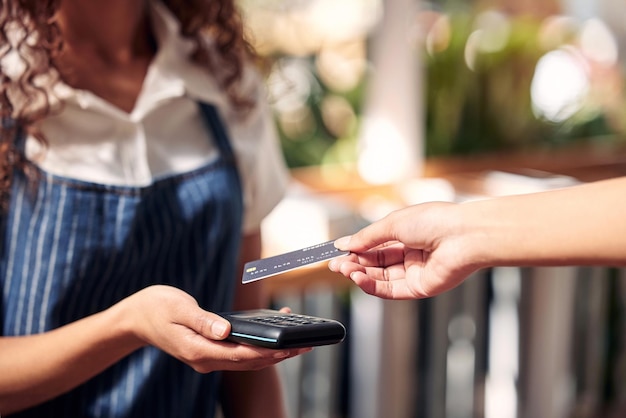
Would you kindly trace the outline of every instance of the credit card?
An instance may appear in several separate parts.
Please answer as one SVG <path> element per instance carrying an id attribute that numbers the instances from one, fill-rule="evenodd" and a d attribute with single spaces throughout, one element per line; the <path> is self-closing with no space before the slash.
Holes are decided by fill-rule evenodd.
<path id="1" fill-rule="evenodd" d="M 278 255 L 249 262 L 245 264 L 242 280 L 244 284 L 270 277 L 305 266 L 344 255 L 349 254 L 349 251 L 341 251 L 334 247 L 334 240 L 311 246 L 294 251 Z"/>

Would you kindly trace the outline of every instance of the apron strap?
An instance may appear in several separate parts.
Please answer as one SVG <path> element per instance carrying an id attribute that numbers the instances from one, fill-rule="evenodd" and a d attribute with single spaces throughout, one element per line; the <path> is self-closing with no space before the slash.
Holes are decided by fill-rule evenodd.
<path id="1" fill-rule="evenodd" d="M 203 103 L 201 103 L 200 106 L 205 118 L 208 123 L 217 143 L 217 145 L 223 158 L 229 161 L 235 161 L 234 153 L 232 147 L 227 131 L 217 109 L 214 105 Z"/>

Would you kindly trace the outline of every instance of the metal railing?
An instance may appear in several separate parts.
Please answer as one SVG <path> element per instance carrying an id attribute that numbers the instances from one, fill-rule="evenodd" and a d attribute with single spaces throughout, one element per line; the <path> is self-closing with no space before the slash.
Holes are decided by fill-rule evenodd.
<path id="1" fill-rule="evenodd" d="M 480 272 L 452 291 L 430 299 L 415 301 L 385 301 L 365 295 L 358 289 L 335 291 L 330 287 L 310 293 L 280 297 L 280 304 L 292 306 L 295 311 L 339 319 L 348 327 L 348 336 L 344 342 L 333 346 L 319 347 L 303 356 L 280 363 L 292 417 L 425 418 L 498 418 L 515 417 L 586 418 L 623 416 L 626 390 L 626 315 L 626 278 L 622 271 L 608 268 L 499 268 Z"/>

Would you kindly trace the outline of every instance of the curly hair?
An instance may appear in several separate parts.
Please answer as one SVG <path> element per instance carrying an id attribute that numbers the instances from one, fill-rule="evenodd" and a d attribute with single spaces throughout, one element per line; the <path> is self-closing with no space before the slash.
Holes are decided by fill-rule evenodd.
<path id="1" fill-rule="evenodd" d="M 63 35 L 55 19 L 61 0 L 3 0 L 0 12 L 0 114 L 2 121 L 0 128 L 0 209 L 5 210 L 8 200 L 13 170 L 17 168 L 25 169 L 28 164 L 18 141 L 26 135 L 31 135 L 46 146 L 46 139 L 37 128 L 37 122 L 55 111 L 55 98 L 52 92 L 55 83 L 59 82 L 59 73 L 55 67 L 55 59 L 62 51 Z M 241 79 L 245 61 L 254 57 L 253 50 L 245 39 L 240 15 L 233 0 L 161 0 L 179 20 L 181 25 L 181 35 L 195 41 L 195 49 L 190 59 L 215 74 L 219 74 L 218 83 L 236 109 L 244 109 L 254 104 L 240 92 L 238 83 Z M 212 37 L 212 52 L 204 40 L 207 34 Z"/>

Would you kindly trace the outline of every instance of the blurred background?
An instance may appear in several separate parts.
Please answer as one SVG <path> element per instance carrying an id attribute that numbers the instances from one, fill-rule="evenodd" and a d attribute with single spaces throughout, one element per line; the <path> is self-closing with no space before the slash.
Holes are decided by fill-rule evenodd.
<path id="1" fill-rule="evenodd" d="M 239 0 L 250 40 L 261 55 L 284 156 L 294 175 L 289 195 L 263 223 L 265 256 L 290 251 L 347 234 L 397 208 L 429 200 L 461 201 L 554 188 L 626 174 L 624 67 L 626 63 L 626 4 L 619 0 Z M 331 274 L 323 264 L 267 280 L 276 306 L 290 305 L 294 311 L 339 319 L 349 328 L 347 340 L 281 364 L 292 417 L 490 417 L 626 417 L 626 274 L 615 268 L 501 268 L 480 272 L 452 292 L 427 300 L 389 302 L 369 297 L 340 276 Z"/>

